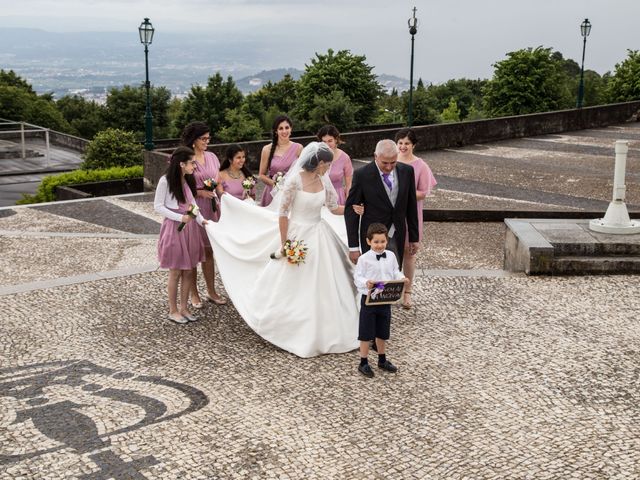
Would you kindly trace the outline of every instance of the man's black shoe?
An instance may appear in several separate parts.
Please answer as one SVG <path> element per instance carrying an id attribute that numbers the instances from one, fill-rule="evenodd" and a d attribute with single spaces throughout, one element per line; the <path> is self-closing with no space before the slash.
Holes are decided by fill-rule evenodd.
<path id="1" fill-rule="evenodd" d="M 373 378 L 374 377 L 374 373 L 369 364 L 367 363 L 368 364 L 361 365 L 358 367 L 358 371 L 365 376 L 369 378 Z"/>
<path id="2" fill-rule="evenodd" d="M 388 360 L 386 360 L 386 361 L 382 363 L 378 363 L 378 368 L 382 370 L 384 370 L 391 373 L 396 373 L 399 369 Z"/>

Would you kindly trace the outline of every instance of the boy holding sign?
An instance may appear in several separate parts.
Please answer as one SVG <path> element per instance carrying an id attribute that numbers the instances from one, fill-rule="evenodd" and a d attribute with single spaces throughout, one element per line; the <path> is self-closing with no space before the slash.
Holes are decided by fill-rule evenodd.
<path id="1" fill-rule="evenodd" d="M 359 257 L 354 274 L 354 281 L 359 293 L 362 294 L 359 322 L 360 359 L 359 372 L 370 379 L 375 375 L 368 362 L 369 342 L 375 339 L 378 353 L 378 368 L 395 374 L 398 368 L 386 359 L 385 348 L 385 341 L 389 339 L 390 333 L 391 311 L 390 305 L 401 298 L 402 290 L 396 299 L 385 296 L 385 282 L 393 280 L 408 283 L 408 279 L 399 271 L 397 259 L 392 251 L 385 250 L 388 242 L 387 235 L 388 231 L 384 224 L 378 223 L 371 223 L 367 229 L 366 240 L 371 249 Z"/>

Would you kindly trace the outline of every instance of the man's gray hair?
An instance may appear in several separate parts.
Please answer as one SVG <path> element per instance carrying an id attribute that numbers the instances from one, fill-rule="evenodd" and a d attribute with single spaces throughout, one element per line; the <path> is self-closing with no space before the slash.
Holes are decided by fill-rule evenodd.
<path id="1" fill-rule="evenodd" d="M 396 144 L 393 140 L 387 139 L 383 139 L 378 142 L 374 152 L 377 157 L 382 156 L 388 158 L 394 157 L 398 155 L 398 149 Z"/>

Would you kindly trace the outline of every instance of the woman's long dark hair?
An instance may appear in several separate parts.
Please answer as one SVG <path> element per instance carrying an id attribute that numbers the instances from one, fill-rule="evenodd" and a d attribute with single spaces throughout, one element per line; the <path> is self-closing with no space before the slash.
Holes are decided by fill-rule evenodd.
<path id="1" fill-rule="evenodd" d="M 171 156 L 167 170 L 165 174 L 167 178 L 168 186 L 170 193 L 177 199 L 178 203 L 187 203 L 183 189 L 183 177 L 191 190 L 195 198 L 196 191 L 196 185 L 193 175 L 182 175 L 182 171 L 180 163 L 186 163 L 192 159 L 194 155 L 194 151 L 190 148 L 185 146 L 181 146 L 175 149 Z"/>
<path id="2" fill-rule="evenodd" d="M 248 159 L 246 157 L 246 150 L 237 144 L 231 144 L 226 150 L 224 159 L 221 165 L 220 170 L 221 171 L 228 169 L 231 165 L 233 159 L 238 153 L 243 152 L 245 153 L 245 163 L 242 167 L 241 170 L 247 179 L 253 175 L 250 170 L 247 166 Z"/>
<path id="3" fill-rule="evenodd" d="M 272 160 L 277 146 L 278 140 L 278 136 L 277 131 L 278 127 L 282 122 L 286 121 L 293 130 L 293 125 L 291 119 L 286 115 L 278 115 L 274 120 L 272 127 L 272 142 L 267 165 L 267 176 L 269 171 Z"/>

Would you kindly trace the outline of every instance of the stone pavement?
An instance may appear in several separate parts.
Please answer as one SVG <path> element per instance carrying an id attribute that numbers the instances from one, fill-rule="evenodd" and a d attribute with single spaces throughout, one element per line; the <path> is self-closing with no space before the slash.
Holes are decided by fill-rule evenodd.
<path id="1" fill-rule="evenodd" d="M 426 223 L 413 311 L 395 308 L 389 356 L 401 369 L 395 376 L 376 371 L 375 379 L 365 379 L 356 372 L 357 352 L 301 360 L 268 344 L 251 331 L 231 306 L 206 305 L 197 323 L 181 326 L 166 321 L 166 272 L 156 270 L 155 255 L 156 217 L 147 194 L 0 211 L 1 264 L 0 307 L 4 313 L 0 328 L 0 478 L 78 479 L 232 479 L 236 478 L 345 479 L 625 479 L 640 478 L 640 331 L 638 327 L 640 277 L 526 277 L 502 272 L 503 224 Z"/>

